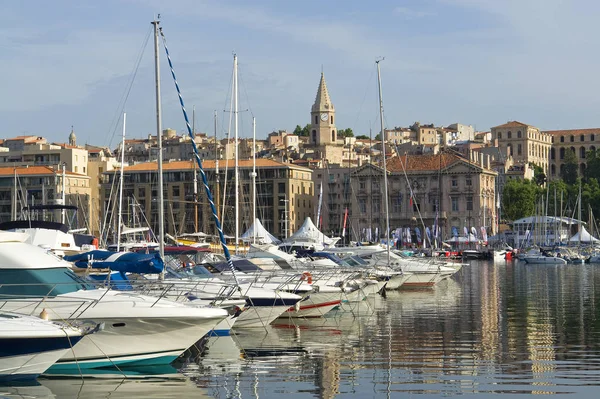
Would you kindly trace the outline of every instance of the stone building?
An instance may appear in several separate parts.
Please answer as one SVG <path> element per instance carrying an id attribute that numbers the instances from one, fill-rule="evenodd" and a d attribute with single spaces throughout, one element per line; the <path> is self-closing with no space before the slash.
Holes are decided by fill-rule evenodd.
<path id="1" fill-rule="evenodd" d="M 496 181 L 497 173 L 490 169 L 490 157 L 483 156 L 464 158 L 448 151 L 437 154 L 396 156 L 387 161 L 390 228 L 417 227 L 423 230 L 422 225 L 431 228 L 438 217 L 443 239 L 447 239 L 452 233 L 452 228 L 457 228 L 461 235 L 464 227 L 475 227 L 479 233 L 481 227 L 485 225 L 488 235 L 495 234 L 496 214 Z M 378 229 L 382 238 L 385 233 L 385 205 L 383 201 L 383 172 L 381 168 L 372 164 L 367 164 L 355 169 L 351 176 L 352 192 L 355 198 L 352 204 L 352 213 L 351 224 L 353 232 L 360 234 L 365 228 Z"/>
<path id="2" fill-rule="evenodd" d="M 508 157 L 512 157 L 515 166 L 520 166 L 531 163 L 542 167 L 546 175 L 548 176 L 552 143 L 552 135 L 541 131 L 536 127 L 516 121 L 511 121 L 491 128 L 492 140 L 499 149 L 500 153 Z"/>
<path id="3" fill-rule="evenodd" d="M 314 186 L 312 180 L 312 170 L 306 168 L 267 159 L 257 159 L 256 164 L 257 171 L 256 192 L 257 215 L 266 229 L 276 236 L 281 237 L 292 234 L 299 228 L 307 216 L 313 216 L 313 206 Z M 201 180 L 201 175 L 197 174 L 198 184 L 197 197 L 194 192 L 194 177 L 197 167 L 193 161 L 172 161 L 163 164 L 164 181 L 165 221 L 165 232 L 172 235 L 201 231 L 210 234 L 217 234 L 209 204 Z M 124 167 L 124 204 L 130 204 L 124 212 L 124 223 L 131 227 L 132 220 L 143 220 L 140 215 L 134 215 L 131 208 L 143 214 L 153 230 L 158 232 L 158 183 L 157 162 L 150 162 Z M 217 187 L 216 162 L 208 159 L 203 164 L 214 200 L 224 216 L 222 223 L 224 232 L 229 235 L 235 235 L 234 210 L 234 160 L 220 160 L 218 166 L 219 185 Z M 239 173 L 240 235 L 252 224 L 252 182 L 251 178 L 252 160 L 239 160 Z M 104 173 L 101 196 L 104 204 L 104 209 L 108 209 L 108 220 L 112 220 L 110 213 L 116 214 L 115 197 L 111 195 L 111 188 L 118 186 L 119 170 Z M 225 178 L 225 171 L 227 171 L 227 187 L 223 185 Z M 223 212 L 223 197 L 225 207 Z"/>
<path id="4" fill-rule="evenodd" d="M 573 151 L 578 162 L 580 174 L 584 173 L 586 166 L 586 153 L 591 150 L 595 150 L 600 147 L 600 129 L 574 129 L 572 130 L 562 130 L 546 131 L 552 138 L 552 147 L 550 155 L 550 168 L 548 176 L 551 179 L 560 178 L 564 166 L 563 162 L 567 151 Z"/>
<path id="5" fill-rule="evenodd" d="M 63 196 L 63 170 L 47 166 L 11 166 L 9 167 L 0 167 L 0 222 L 6 222 L 18 218 L 23 208 L 32 205 L 53 205 L 60 204 L 78 206 L 77 221 L 71 228 L 90 228 L 90 213 L 89 206 L 91 197 L 90 180 L 88 176 L 65 170 L 64 175 L 64 200 Z"/>
<path id="6" fill-rule="evenodd" d="M 340 237 L 344 240 L 342 236 L 344 216 L 347 208 L 348 212 L 347 221 L 351 220 L 352 216 L 352 203 L 353 197 L 352 188 L 350 182 L 350 177 L 355 167 L 328 166 L 313 171 L 313 181 L 315 189 L 314 209 L 314 216 L 315 224 L 327 235 Z M 318 214 L 318 204 L 322 189 L 320 216 Z M 348 222 L 346 233 L 348 236 L 350 230 Z"/>

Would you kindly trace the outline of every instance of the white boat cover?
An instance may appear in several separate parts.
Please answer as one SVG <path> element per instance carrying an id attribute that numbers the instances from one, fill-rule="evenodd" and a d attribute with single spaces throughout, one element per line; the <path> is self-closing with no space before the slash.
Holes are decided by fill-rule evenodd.
<path id="1" fill-rule="evenodd" d="M 246 232 L 241 236 L 242 240 L 247 241 L 251 241 L 256 235 L 256 240 L 261 243 L 266 244 L 277 244 L 281 242 L 281 241 L 267 231 L 258 218 L 256 218 L 254 222 Z"/>

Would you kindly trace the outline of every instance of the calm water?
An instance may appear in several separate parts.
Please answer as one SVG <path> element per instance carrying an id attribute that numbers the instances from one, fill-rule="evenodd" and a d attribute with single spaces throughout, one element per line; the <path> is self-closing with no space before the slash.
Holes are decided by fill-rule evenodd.
<path id="1" fill-rule="evenodd" d="M 537 394 L 553 394 L 595 398 L 600 390 L 600 294 L 600 267 L 585 265 L 545 266 L 473 262 L 448 281 L 431 290 L 389 292 L 386 297 L 376 296 L 350 309 L 332 314 L 326 319 L 301 321 L 289 324 L 285 322 L 267 329 L 239 333 L 231 337 L 210 338 L 171 367 L 149 370 L 127 370 L 129 375 L 154 373 L 152 378 L 120 378 L 70 379 L 40 378 L 35 386 L 0 386 L 0 398 L 94 397 L 161 398 L 211 397 L 222 398 L 261 398 L 302 397 L 334 398 L 356 397 L 365 398 L 406 397 L 433 398 L 464 395 L 480 398 L 501 395 L 518 396 Z"/>

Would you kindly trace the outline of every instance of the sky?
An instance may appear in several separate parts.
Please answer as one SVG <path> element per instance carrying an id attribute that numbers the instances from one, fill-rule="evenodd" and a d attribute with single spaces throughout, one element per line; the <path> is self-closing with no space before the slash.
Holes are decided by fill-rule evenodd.
<path id="1" fill-rule="evenodd" d="M 252 136 L 251 119 L 254 115 L 258 139 L 275 130 L 290 130 L 309 121 L 322 69 L 336 110 L 336 128 L 352 128 L 356 135 L 380 131 L 375 60 L 384 57 L 380 63 L 386 128 L 410 125 L 416 121 L 444 126 L 455 122 L 473 125 L 479 131 L 516 119 L 546 130 L 600 127 L 597 116 L 600 105 L 599 86 L 600 36 L 596 31 L 600 2 L 589 0 L 389 0 L 367 1 L 193 0 L 108 0 L 89 2 L 31 0 L 26 2 L 2 1 L 2 21 L 0 28 L 0 138 L 28 135 L 44 136 L 51 142 L 66 142 L 73 125 L 79 143 L 116 147 L 122 134 L 121 113 L 127 112 L 126 137 L 141 138 L 156 132 L 153 46 L 150 23 L 158 13 L 190 119 L 195 106 L 195 130 L 212 134 L 216 110 L 219 138 L 229 129 L 233 54 L 237 53 L 239 65 L 239 136 Z M 185 124 L 161 42 L 161 101 L 164 127 L 185 133 Z"/>

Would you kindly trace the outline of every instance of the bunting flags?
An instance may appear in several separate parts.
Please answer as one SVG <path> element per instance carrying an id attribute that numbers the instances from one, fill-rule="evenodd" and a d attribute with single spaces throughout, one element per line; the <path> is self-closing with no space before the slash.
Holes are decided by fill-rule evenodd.
<path id="1" fill-rule="evenodd" d="M 488 237 L 486 229 L 483 225 L 480 229 L 481 229 L 482 236 L 482 240 L 486 242 L 488 241 Z"/>

